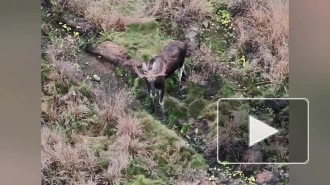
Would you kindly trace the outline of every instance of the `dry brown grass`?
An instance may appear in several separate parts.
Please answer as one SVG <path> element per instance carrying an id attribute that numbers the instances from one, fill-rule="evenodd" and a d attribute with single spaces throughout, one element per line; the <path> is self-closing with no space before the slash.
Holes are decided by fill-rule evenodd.
<path id="1" fill-rule="evenodd" d="M 207 173 L 202 171 L 198 171 L 191 169 L 187 168 L 180 176 L 175 184 L 176 185 L 207 185 L 211 184 L 208 180 L 208 175 Z"/>
<path id="2" fill-rule="evenodd" d="M 110 95 L 106 95 L 102 90 L 93 90 L 97 103 L 98 101 L 99 109 L 100 119 L 103 124 L 103 128 L 101 132 L 105 129 L 110 125 L 114 123 L 120 123 L 116 125 L 117 129 L 121 134 L 125 128 L 129 128 L 131 132 L 130 134 L 134 134 L 142 131 L 138 127 L 137 129 L 137 125 L 136 120 L 128 120 L 132 118 L 128 116 L 133 101 L 133 97 L 129 90 L 125 88 L 119 90 L 117 90 L 119 91 Z"/>
<path id="3" fill-rule="evenodd" d="M 120 136 L 120 135 L 124 135 L 126 134 L 130 137 L 134 139 L 142 136 L 143 132 L 142 128 L 138 120 L 130 116 L 126 115 L 118 115 L 118 122 L 116 128 L 117 128 L 117 132 L 116 134 Z"/>
<path id="4" fill-rule="evenodd" d="M 227 2 L 231 13 L 234 17 L 234 23 L 236 30 L 235 42 L 231 47 L 229 54 L 232 57 L 241 58 L 236 54 L 243 53 L 248 58 L 247 66 L 241 70 L 236 69 L 235 74 L 241 76 L 247 75 L 253 76 L 260 72 L 262 78 L 268 83 L 276 86 L 280 85 L 288 79 L 289 75 L 289 0 L 269 0 L 265 1 L 247 0 L 236 0 Z M 237 63 L 241 66 L 241 61 Z"/>
<path id="5" fill-rule="evenodd" d="M 42 107 L 42 111 L 47 120 L 46 123 L 49 126 L 61 126 L 67 129 L 70 129 L 74 126 L 72 125 L 74 121 L 79 121 L 82 126 L 86 126 L 86 128 L 96 123 L 97 120 L 89 115 L 93 111 L 90 107 L 90 103 L 87 98 L 83 96 L 80 92 L 75 91 L 71 91 L 63 95 L 55 95 L 52 97 L 43 97 Z"/>
<path id="6" fill-rule="evenodd" d="M 220 63 L 218 58 L 214 55 L 210 49 L 205 43 L 201 43 L 200 47 L 198 48 L 191 48 L 192 50 L 192 64 L 195 68 L 190 69 L 190 74 L 188 78 L 188 81 L 190 81 L 196 84 L 204 85 L 208 84 L 211 77 L 222 75 L 225 75 L 227 72 L 226 68 Z"/>
<path id="7" fill-rule="evenodd" d="M 88 173 L 95 173 L 96 167 L 96 158 L 87 144 L 85 144 L 79 135 L 72 135 L 73 140 L 77 143 L 73 145 L 69 144 L 66 136 L 49 129 L 53 124 L 50 123 L 64 123 L 65 128 L 69 129 L 71 126 L 66 115 L 71 110 L 69 105 L 73 105 L 73 110 L 77 110 L 79 108 L 76 99 L 70 99 L 68 95 L 63 95 L 63 97 L 59 98 L 60 103 L 54 101 L 49 103 L 53 108 L 53 120 L 48 119 L 47 125 L 48 126 L 42 129 L 42 163 L 43 179 L 49 183 L 54 182 L 58 184 L 64 180 L 65 182 L 76 183 L 81 182 L 81 184 L 96 183 L 91 179 L 85 179 L 90 176 L 78 177 L 79 173 L 88 170 Z M 149 156 L 150 154 L 146 148 L 148 145 L 146 141 L 143 141 L 143 132 L 142 127 L 136 118 L 132 117 L 132 115 L 126 112 L 125 108 L 125 104 L 120 104 L 130 102 L 122 92 L 123 97 L 109 101 L 114 103 L 99 109 L 101 113 L 107 112 L 107 111 L 113 104 L 113 110 L 118 111 L 117 114 L 112 114 L 112 118 L 115 118 L 116 133 L 113 139 L 116 141 L 108 147 L 111 152 L 111 156 L 108 157 L 109 164 L 107 170 L 102 173 L 103 179 L 111 184 L 120 184 L 124 179 L 122 172 L 128 167 L 134 155 L 135 156 Z M 58 179 L 48 174 L 53 173 L 57 170 L 66 173 L 64 174 L 58 174 Z M 77 118 L 83 119 L 82 114 L 75 114 Z M 49 115 L 49 110 L 44 111 Z M 61 163 L 61 167 L 57 165 Z"/>
<path id="8" fill-rule="evenodd" d="M 141 141 L 141 138 L 137 139 L 134 139 L 129 136 L 130 135 L 125 134 L 118 137 L 115 144 L 112 147 L 118 151 L 127 152 L 131 155 L 139 154 L 142 155 L 148 155 L 148 152 L 146 151 L 147 143 L 143 141 Z"/>
<path id="9" fill-rule="evenodd" d="M 190 182 L 181 181 L 179 182 L 178 182 L 174 185 L 198 185 L 203 184 L 198 181 Z M 208 182 L 207 184 L 209 184 Z"/>
<path id="10" fill-rule="evenodd" d="M 159 167 L 158 163 L 150 156 L 140 155 L 139 154 L 134 157 L 139 159 L 144 162 L 142 163 L 138 163 L 132 164 L 144 170 L 145 171 L 145 175 L 148 175 L 153 178 L 157 178 L 159 177 L 158 173 L 159 173 L 158 167 Z"/>
<path id="11" fill-rule="evenodd" d="M 80 178 L 77 183 L 79 185 L 97 185 L 98 183 L 92 179 L 91 178 L 87 180 L 83 179 L 85 178 Z"/>
<path id="12" fill-rule="evenodd" d="M 150 155 L 146 148 L 148 145 L 142 138 L 143 131 L 140 122 L 129 114 L 127 113 L 118 114 L 117 130 L 116 135 L 116 142 L 109 146 L 112 152 L 107 170 L 104 174 L 105 179 L 112 184 L 119 185 L 124 179 L 123 174 L 123 170 L 127 169 L 131 162 L 133 158 L 140 156 L 146 156 Z"/>
<path id="13" fill-rule="evenodd" d="M 234 146 L 237 139 L 237 138 L 241 138 L 243 134 L 242 125 L 246 124 L 245 119 L 246 121 L 247 114 L 246 112 L 242 110 L 237 110 L 239 111 L 231 111 L 229 115 L 230 115 L 229 118 L 224 122 L 225 126 L 219 128 L 219 147 L 220 147 L 227 153 L 231 153 L 235 151 L 232 147 Z"/>
<path id="14" fill-rule="evenodd" d="M 127 88 L 117 89 L 109 95 L 100 89 L 95 89 L 89 86 L 83 91 L 78 87 L 91 83 L 85 79 L 83 73 L 76 64 L 77 52 L 75 43 L 69 38 L 54 38 L 52 43 L 48 45 L 44 48 L 47 62 L 44 67 L 43 75 L 45 78 L 43 86 L 42 107 L 44 127 L 42 129 L 42 179 L 45 184 L 97 184 L 96 176 L 101 176 L 102 181 L 112 184 L 118 184 L 122 183 L 125 177 L 123 172 L 130 164 L 134 157 L 142 156 L 146 158 L 151 156 L 147 150 L 148 144 L 145 140 L 144 131 L 139 121 L 134 116 L 131 111 L 133 99 L 132 95 Z M 93 150 L 93 146 L 88 145 L 83 135 L 100 135 L 109 124 L 114 126 L 114 133 L 111 137 L 114 142 L 107 147 L 110 154 L 106 159 L 108 163 L 107 169 L 100 170 L 98 159 Z M 57 132 L 55 128 L 63 129 L 64 133 Z M 77 129 L 77 123 L 85 129 Z M 90 96 L 87 97 L 86 91 L 90 91 Z M 68 50 L 72 52 L 69 56 Z"/>
<path id="15" fill-rule="evenodd" d="M 277 151 L 279 159 L 285 161 L 289 161 L 289 147 L 288 147 L 286 142 L 287 142 L 285 137 L 281 136 L 278 136 L 277 138 L 276 136 L 274 140 L 268 139 L 268 143 L 269 142 L 271 147 L 276 151 Z"/>
<path id="16" fill-rule="evenodd" d="M 236 43 L 233 47 L 233 53 L 237 54 L 237 51 L 242 49 L 247 56 L 249 61 L 254 63 L 251 67 L 258 68 L 253 71 L 261 71 L 264 78 L 273 84 L 278 84 L 288 77 L 289 71 L 289 45 L 288 41 L 289 29 L 289 5 L 288 0 L 274 0 L 260 1 L 250 0 L 246 1 L 240 0 L 235 0 L 228 5 L 232 12 L 236 12 L 237 16 L 234 21 L 237 32 Z"/>
<path id="17" fill-rule="evenodd" d="M 41 168 L 43 179 L 42 177 L 43 183 L 49 184 L 53 183 L 57 184 L 66 183 L 73 183 L 75 178 L 81 179 L 79 172 L 84 172 L 86 177 L 89 175 L 93 174 L 96 167 L 96 159 L 89 149 L 88 146 L 83 143 L 80 143 L 72 146 L 68 142 L 66 136 L 60 133 L 50 129 L 46 127 L 41 129 L 42 144 L 41 142 Z"/>
<path id="18" fill-rule="evenodd" d="M 204 16 L 209 14 L 209 3 L 205 0 L 186 0 L 182 1 L 170 0 L 139 0 L 135 1 L 123 0 L 101 0 L 97 1 L 79 0 L 59 0 L 75 13 L 84 16 L 87 20 L 92 22 L 106 30 L 113 29 L 125 29 L 128 24 L 140 23 L 147 22 L 159 17 L 170 17 L 174 19 L 178 22 L 181 22 L 188 18 L 193 19 L 204 17 Z"/>
<path id="19" fill-rule="evenodd" d="M 218 154 L 220 158 L 225 158 L 229 156 L 238 159 L 242 158 L 242 152 L 246 150 L 245 142 L 243 137 L 244 133 L 244 127 L 246 123 L 247 112 L 241 108 L 236 109 L 238 110 L 230 110 L 225 114 L 220 113 L 219 118 L 220 116 L 219 123 L 219 127 L 215 126 L 218 124 L 214 121 L 211 126 L 214 130 L 210 136 L 209 142 L 207 142 L 206 147 L 205 154 L 212 156 L 216 157 Z M 219 104 L 220 109 L 225 109 L 223 108 L 230 105 L 225 102 Z M 218 134 L 216 131 L 218 128 Z M 217 151 L 219 146 L 219 152 Z"/>
<path id="20" fill-rule="evenodd" d="M 95 89 L 86 89 L 82 92 L 79 86 L 91 83 L 85 79 L 83 73 L 75 63 L 75 59 L 77 53 L 75 49 L 76 45 L 72 44 L 70 39 L 66 39 L 54 38 L 53 43 L 46 46 L 45 50 L 47 63 L 45 65 L 47 69 L 42 72 L 45 78 L 43 86 L 42 106 L 43 120 L 44 126 L 41 131 L 42 135 L 42 165 L 41 169 L 43 182 L 47 184 L 96 184 L 96 176 L 98 175 L 111 184 L 120 184 L 123 180 L 123 172 L 131 162 L 133 155 L 140 155 L 147 156 L 148 152 L 146 151 L 147 143 L 140 137 L 144 134 L 141 125 L 133 116 L 130 111 L 131 105 L 133 98 L 128 89 L 120 89 L 110 95 L 106 95 L 104 91 Z M 113 138 L 115 142 L 108 147 L 111 154 L 108 158 L 109 163 L 107 169 L 97 173 L 100 167 L 97 163 L 97 156 L 95 156 L 90 146 L 85 142 L 81 134 L 88 135 L 100 134 L 103 127 L 110 123 L 114 124 L 116 129 Z M 74 124 L 78 123 L 86 129 L 80 132 Z M 65 131 L 65 134 L 57 132 L 54 128 L 59 128 Z M 85 91 L 90 91 L 91 96 L 87 98 Z M 73 85 L 78 87 L 72 90 Z M 68 55 L 68 50 L 73 52 Z M 67 134 L 72 135 L 67 138 Z"/>
<path id="21" fill-rule="evenodd" d="M 128 167 L 132 159 L 128 152 L 122 151 L 120 152 L 115 152 L 110 158 L 109 164 L 107 170 L 104 174 L 104 176 L 109 183 L 111 184 L 118 185 L 124 180 L 122 172 Z"/>
<path id="22" fill-rule="evenodd" d="M 55 55 L 53 56 L 48 56 L 51 57 L 52 61 L 61 60 L 69 61 L 72 62 L 76 60 L 78 55 L 80 51 L 80 48 L 79 50 L 77 39 L 70 35 L 68 35 L 61 39 L 57 38 L 59 37 L 53 36 L 49 37 L 52 43 L 51 45 L 47 45 L 51 48 L 45 48 L 49 54 L 50 55 Z M 49 53 L 50 51 L 51 53 L 51 54 Z M 51 28 L 54 29 L 56 28 Z"/>
<path id="23" fill-rule="evenodd" d="M 89 82 L 85 80 L 83 73 L 75 62 L 77 57 L 78 49 L 76 42 L 71 36 L 69 36 L 62 39 L 52 38 L 52 44 L 47 45 L 44 52 L 46 55 L 47 62 L 43 62 L 42 78 L 43 76 L 42 93 L 43 93 L 41 106 L 43 117 L 43 122 L 49 126 L 60 125 L 66 128 L 70 128 L 73 120 L 79 120 L 83 124 L 91 124 L 96 121 L 92 119 L 87 115 L 93 111 L 90 107 L 90 102 L 83 93 L 82 89 L 86 89 L 88 92 Z M 73 86 L 77 86 L 76 90 L 68 90 Z"/>
<path id="24" fill-rule="evenodd" d="M 67 87 L 71 86 L 71 84 L 75 85 L 79 85 L 84 79 L 82 71 L 70 61 L 67 57 L 71 56 L 73 55 L 63 55 L 63 50 L 72 49 L 69 47 L 59 48 L 54 45 L 49 45 L 46 51 L 48 61 L 50 62 L 50 73 L 48 77 L 49 79 L 50 77 L 50 82 L 56 82 L 60 84 L 62 86 Z M 56 85 L 51 83 L 46 85 L 44 89 L 50 91 L 47 93 L 54 93 L 54 89 L 53 89 L 52 85 Z M 64 42 L 60 45 L 65 45 L 69 42 Z"/>

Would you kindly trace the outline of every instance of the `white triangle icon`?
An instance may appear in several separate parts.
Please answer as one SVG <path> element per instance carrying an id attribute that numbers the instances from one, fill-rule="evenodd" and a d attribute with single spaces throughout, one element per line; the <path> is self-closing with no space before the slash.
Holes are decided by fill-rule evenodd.
<path id="1" fill-rule="evenodd" d="M 274 128 L 269 126 L 261 121 L 251 116 L 249 116 L 249 147 L 250 147 L 255 144 L 276 133 L 278 132 L 278 130 Z"/>

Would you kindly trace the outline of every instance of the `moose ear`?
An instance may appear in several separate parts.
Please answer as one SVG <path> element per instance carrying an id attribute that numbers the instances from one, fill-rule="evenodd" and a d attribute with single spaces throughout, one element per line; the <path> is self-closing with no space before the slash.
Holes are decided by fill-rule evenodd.
<path id="1" fill-rule="evenodd" d="M 142 70 L 144 71 L 148 71 L 148 69 L 145 63 L 142 63 Z"/>

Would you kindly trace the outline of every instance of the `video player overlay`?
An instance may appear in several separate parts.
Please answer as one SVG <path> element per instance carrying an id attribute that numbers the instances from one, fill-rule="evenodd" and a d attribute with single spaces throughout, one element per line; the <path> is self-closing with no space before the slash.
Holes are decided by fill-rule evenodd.
<path id="1" fill-rule="evenodd" d="M 306 163 L 308 160 L 308 102 L 303 99 L 236 99 L 220 99 L 218 103 L 218 128 L 217 132 L 218 138 L 218 162 L 225 161 L 228 163 L 242 164 L 289 163 Z M 299 138 L 296 137 L 297 133 L 293 133 L 289 128 L 292 128 L 289 123 L 289 106 L 291 104 L 303 110 L 300 115 L 297 115 L 293 118 L 300 117 L 300 127 L 303 131 L 296 129 L 291 129 L 300 134 Z M 292 136 L 289 140 L 289 129 Z M 289 157 L 291 151 L 295 155 Z M 291 147 L 290 143 L 295 145 L 295 147 Z M 293 143 L 290 141 L 294 139 Z"/>

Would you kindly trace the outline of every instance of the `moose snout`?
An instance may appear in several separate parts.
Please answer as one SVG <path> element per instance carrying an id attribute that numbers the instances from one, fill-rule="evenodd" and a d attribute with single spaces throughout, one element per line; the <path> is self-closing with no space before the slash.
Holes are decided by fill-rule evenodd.
<path id="1" fill-rule="evenodd" d="M 157 96 L 155 90 L 156 92 L 155 87 L 154 81 L 150 81 L 149 84 L 150 90 L 149 88 L 150 96 L 151 98 L 155 98 Z"/>
<path id="2" fill-rule="evenodd" d="M 158 94 L 154 92 L 156 91 L 151 91 L 150 93 L 150 97 L 153 98 L 155 98 L 157 95 Z"/>

